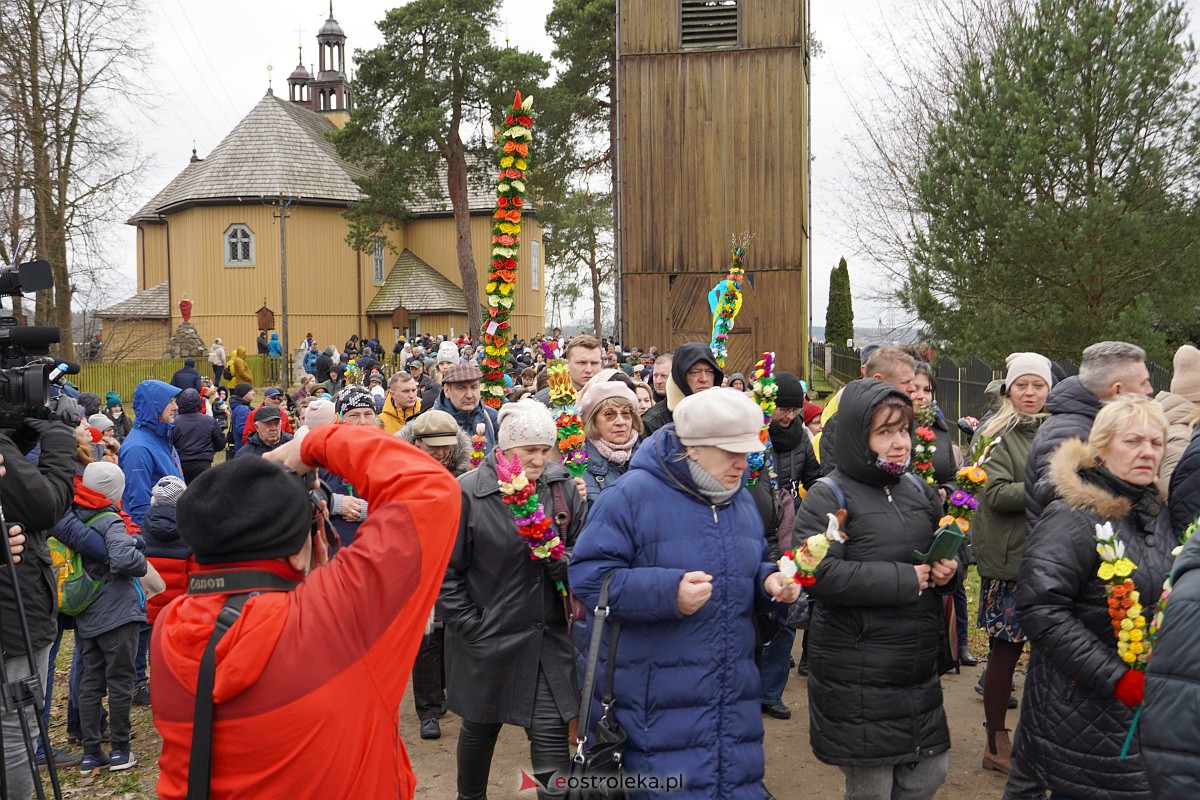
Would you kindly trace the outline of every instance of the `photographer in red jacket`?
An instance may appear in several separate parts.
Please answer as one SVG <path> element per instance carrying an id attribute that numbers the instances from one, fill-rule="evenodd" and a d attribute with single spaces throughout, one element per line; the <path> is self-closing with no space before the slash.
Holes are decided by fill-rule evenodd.
<path id="1" fill-rule="evenodd" d="M 178 528 L 199 563 L 187 593 L 162 611 L 152 639 L 154 722 L 163 739 L 157 793 L 161 798 L 182 798 L 189 795 L 189 777 L 209 788 L 211 798 L 278 797 L 414 797 L 415 778 L 398 731 L 399 705 L 456 537 L 461 503 L 458 485 L 445 468 L 410 445 L 379 429 L 339 425 L 314 429 L 259 459 L 237 459 L 202 473 L 177 502 Z M 314 524 L 314 506 L 303 482 L 280 467 L 304 474 L 321 467 L 350 479 L 372 507 L 354 542 L 327 563 L 324 530 Z M 214 651 L 210 780 L 204 781 L 204 748 L 193 749 L 194 722 L 208 694 L 196 691 L 218 616 L 229 624 Z"/>

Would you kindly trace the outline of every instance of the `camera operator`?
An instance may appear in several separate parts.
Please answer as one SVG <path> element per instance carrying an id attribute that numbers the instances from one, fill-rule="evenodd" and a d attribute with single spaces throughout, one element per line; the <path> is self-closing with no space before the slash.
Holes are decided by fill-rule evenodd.
<path id="1" fill-rule="evenodd" d="M 407 443 L 377 428 L 330 424 L 301 435 L 260 458 L 237 458 L 200 474 L 177 503 L 177 526 L 198 564 L 187 591 L 160 612 L 150 645 L 156 672 L 151 687 L 154 722 L 163 739 L 157 793 L 160 798 L 182 798 L 207 787 L 212 798 L 279 797 L 412 797 L 416 782 L 398 731 L 399 705 L 456 537 L 461 503 L 458 485 L 446 469 Z M 352 544 L 327 563 L 327 535 L 305 484 L 280 466 L 305 474 L 320 467 L 347 478 L 370 504 L 371 513 Z M 205 719 L 211 720 L 211 748 L 205 747 Z M 215 652 L 215 671 L 203 654 Z"/>
<path id="2" fill-rule="evenodd" d="M 0 480 L 0 502 L 6 522 L 23 527 L 26 536 L 24 555 L 16 565 L 17 585 L 24 608 L 24 620 L 18 613 L 13 585 L 7 569 L 0 569 L 0 641 L 9 683 L 30 676 L 29 659 L 21 624 L 26 623 L 32 647 L 32 657 L 44 690 L 47 674 L 49 649 L 56 636 L 57 597 L 45 532 L 61 518 L 72 501 L 76 442 L 72 425 L 59 421 L 27 418 L 13 433 L 0 432 L 0 453 L 5 473 Z M 33 790 L 33 776 L 18 712 L 14 709 L 0 716 L 8 800 L 28 800 Z M 62 421 L 78 411 L 74 401 L 61 396 L 54 414 Z M 37 736 L 37 716 L 32 706 L 25 708 L 31 736 Z M 40 445 L 36 466 L 25 455 L 36 445 Z"/>

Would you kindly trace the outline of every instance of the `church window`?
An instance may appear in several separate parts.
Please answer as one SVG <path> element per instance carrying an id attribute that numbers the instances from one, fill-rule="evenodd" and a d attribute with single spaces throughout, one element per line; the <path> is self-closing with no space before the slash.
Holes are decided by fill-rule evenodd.
<path id="1" fill-rule="evenodd" d="M 382 285 L 385 280 L 385 241 L 381 238 L 374 239 L 373 260 L 373 281 L 375 285 Z"/>
<path id="2" fill-rule="evenodd" d="M 530 241 L 530 268 L 529 272 L 530 276 L 531 286 L 532 290 L 538 290 L 540 278 L 540 242 L 536 241 Z"/>
<path id="3" fill-rule="evenodd" d="M 253 234 L 245 224 L 235 224 L 226 229 L 224 237 L 224 262 L 226 267 L 246 267 L 255 265 L 255 247 Z"/>

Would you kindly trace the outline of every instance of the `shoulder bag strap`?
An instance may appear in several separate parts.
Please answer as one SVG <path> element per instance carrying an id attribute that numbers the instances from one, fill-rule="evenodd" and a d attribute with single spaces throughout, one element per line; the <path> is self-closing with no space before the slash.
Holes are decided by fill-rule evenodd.
<path id="1" fill-rule="evenodd" d="M 569 506 L 566 501 L 562 483 L 557 481 L 551 484 L 551 490 L 554 516 L 553 521 L 565 546 L 572 518 Z"/>
<path id="2" fill-rule="evenodd" d="M 591 635 L 583 685 L 578 727 L 579 738 L 574 759 L 581 763 L 584 757 L 584 747 L 589 731 L 592 699 L 594 694 L 599 654 L 606 620 L 609 614 L 608 599 L 609 585 L 616 570 L 614 569 L 605 577 L 592 621 Z M 612 704 L 614 663 L 620 627 L 620 623 L 614 622 L 609 648 L 607 671 L 603 700 L 605 707 Z"/>
<path id="3" fill-rule="evenodd" d="M 839 508 L 846 508 L 846 500 L 844 492 L 837 482 L 827 475 L 818 479 L 815 483 L 827 486 L 833 494 Z"/>
<path id="4" fill-rule="evenodd" d="M 239 617 L 246 602 L 258 592 L 249 592 L 230 597 L 217 616 L 216 623 L 200 662 L 198 682 L 196 690 L 192 740 L 188 773 L 188 787 L 187 800 L 208 800 L 210 793 L 211 764 L 212 756 L 213 692 L 215 677 L 215 651 L 218 643 Z"/>

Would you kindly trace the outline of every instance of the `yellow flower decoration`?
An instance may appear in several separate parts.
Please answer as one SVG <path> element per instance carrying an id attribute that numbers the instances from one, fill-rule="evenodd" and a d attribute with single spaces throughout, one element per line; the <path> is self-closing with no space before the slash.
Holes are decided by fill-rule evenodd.
<path id="1" fill-rule="evenodd" d="M 1098 569 L 1098 575 L 1102 580 L 1109 581 L 1116 575 L 1116 572 L 1113 564 L 1109 562 L 1103 562 Z"/>
<path id="2" fill-rule="evenodd" d="M 1136 654 L 1130 651 L 1126 651 L 1120 654 L 1120 656 L 1123 661 L 1128 664 L 1132 664 L 1136 658 Z"/>
<path id="3" fill-rule="evenodd" d="M 1143 632 L 1140 628 L 1136 628 L 1130 632 L 1129 637 L 1132 642 L 1139 642 L 1143 640 L 1144 636 Z"/>
<path id="4" fill-rule="evenodd" d="M 1114 567 L 1115 575 L 1119 577 L 1127 577 L 1137 568 L 1129 558 L 1122 558 L 1115 562 Z"/>
<path id="5" fill-rule="evenodd" d="M 1130 652 L 1136 655 L 1140 654 L 1144 651 L 1144 647 L 1142 642 L 1132 642 L 1129 648 Z"/>

